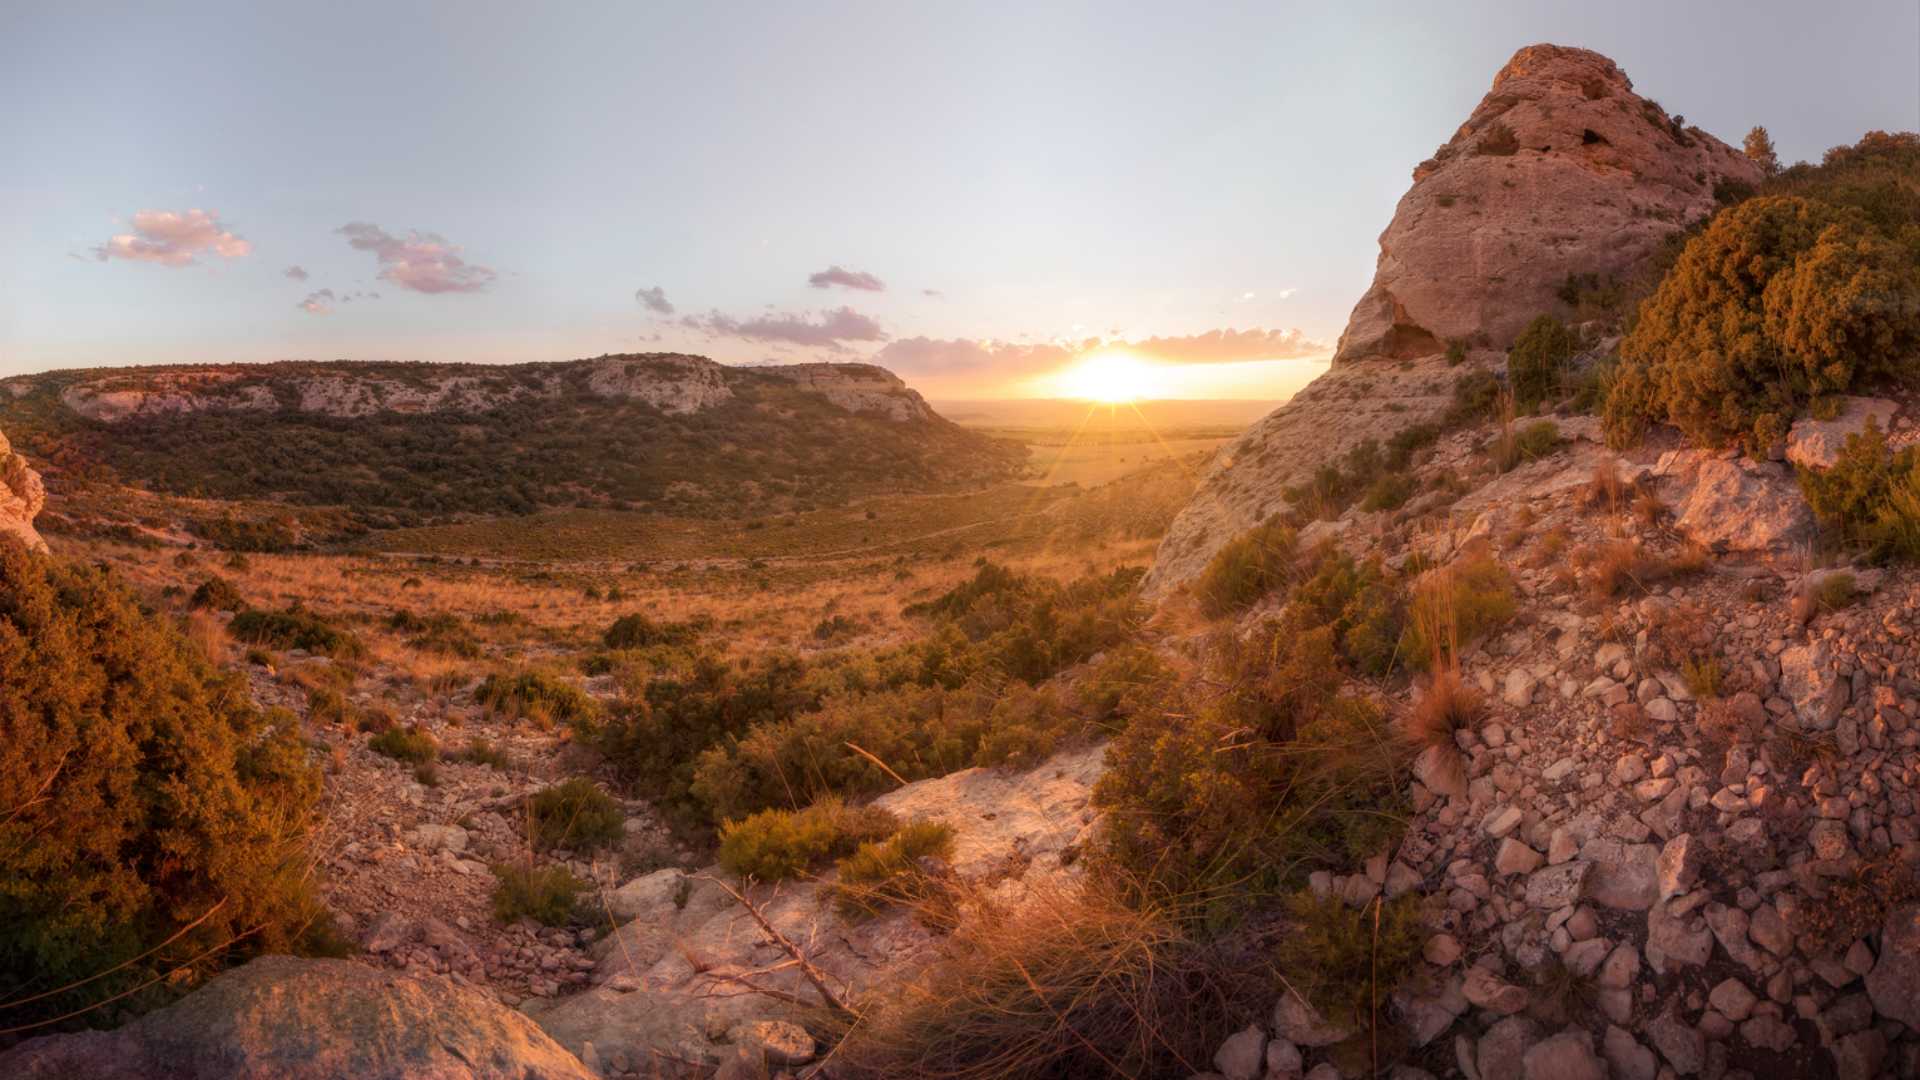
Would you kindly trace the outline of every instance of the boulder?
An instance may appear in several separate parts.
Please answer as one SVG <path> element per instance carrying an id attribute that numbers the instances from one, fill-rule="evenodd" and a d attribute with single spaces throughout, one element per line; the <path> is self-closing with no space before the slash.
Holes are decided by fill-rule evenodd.
<path id="1" fill-rule="evenodd" d="M 443 1080 L 450 1077 L 497 1078 L 501 1080 L 591 1080 L 595 1073 L 527 1018 L 478 992 L 443 980 L 382 971 L 353 961 L 272 956 L 256 959 L 215 979 L 179 1001 L 113 1031 L 43 1036 L 0 1054 L 0 1075 L 19 1080 L 218 1080 L 241 1076 L 256 1080 L 306 1080 L 313 1077 L 353 1077 L 368 1080 Z"/>
<path id="2" fill-rule="evenodd" d="M 0 435 L 0 537 L 10 536 L 34 551 L 47 551 L 46 541 L 35 530 L 33 521 L 45 504 L 45 491 L 39 474 L 29 467 L 25 458 L 13 452 L 4 435 Z"/>
<path id="3" fill-rule="evenodd" d="M 1663 454 L 1653 474 L 1668 479 L 1672 486 L 1664 491 L 1676 514 L 1674 524 L 1683 536 L 1713 551 L 1787 555 L 1812 540 L 1815 529 L 1814 519 L 1791 469 L 1778 462 L 1729 457 L 1704 450 L 1676 450 Z"/>
<path id="4" fill-rule="evenodd" d="M 607 908 L 615 918 L 624 920 L 655 919 L 667 915 L 684 903 L 691 886 L 690 879 L 680 869 L 668 867 L 632 880 L 607 894 L 606 900 Z"/>
<path id="5" fill-rule="evenodd" d="M 1535 1044 L 1523 1055 L 1523 1075 L 1526 1080 L 1607 1080 L 1609 1070 L 1594 1053 L 1591 1034 L 1583 1030 L 1570 1029 Z"/>
<path id="6" fill-rule="evenodd" d="M 1335 363 L 1369 357 L 1400 359 L 1441 351 L 1450 340 L 1480 341 L 1505 349 L 1538 312 L 1569 313 L 1557 291 L 1572 274 L 1624 279 L 1675 230 L 1714 212 L 1714 185 L 1724 179 L 1755 183 L 1759 172 L 1744 156 L 1702 131 L 1680 128 L 1658 105 L 1635 94 L 1630 79 L 1610 59 L 1589 50 L 1544 44 L 1522 47 L 1495 76 L 1490 90 L 1449 141 L 1413 171 L 1413 183 L 1384 233 L 1374 281 L 1355 308 L 1335 354 Z"/>
<path id="7" fill-rule="evenodd" d="M 1909 903 L 1898 906 L 1889 912 L 1882 930 L 1879 958 L 1864 981 L 1876 1011 L 1885 1017 L 1899 1021 L 1911 1028 L 1920 1027 L 1920 904 Z"/>
<path id="8" fill-rule="evenodd" d="M 1863 432 L 1870 422 L 1883 433 L 1889 432 L 1892 420 L 1899 408 L 1896 402 L 1879 398 L 1847 396 L 1839 399 L 1840 411 L 1831 421 L 1805 417 L 1793 423 L 1787 438 L 1786 457 L 1789 462 L 1805 468 L 1820 470 L 1830 468 L 1836 463 L 1848 437 Z"/>

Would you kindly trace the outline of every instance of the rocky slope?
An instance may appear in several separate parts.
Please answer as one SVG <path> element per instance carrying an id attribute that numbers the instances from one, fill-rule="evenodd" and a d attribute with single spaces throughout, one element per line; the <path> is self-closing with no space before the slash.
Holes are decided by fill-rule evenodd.
<path id="1" fill-rule="evenodd" d="M 13 452 L 4 435 L 0 435 L 0 536 L 12 536 L 33 550 L 46 550 L 46 544 L 35 529 L 33 522 L 45 503 L 44 487 L 38 474 L 28 466 L 25 458 Z"/>
<path id="2" fill-rule="evenodd" d="M 581 505 L 687 514 L 766 514 L 880 494 L 925 492 L 997 482 L 1014 476 L 1026 454 L 1019 446 L 962 429 L 937 415 L 917 393 L 882 368 L 857 363 L 732 368 L 694 355 L 652 354 L 526 365 L 297 363 L 62 372 L 14 378 L 0 385 L 0 423 L 46 467 L 168 494 L 342 508 L 370 528 Z"/>
<path id="3" fill-rule="evenodd" d="M 1570 318 L 1578 313 L 1560 294 L 1570 275 L 1586 275 L 1596 287 L 1629 279 L 1670 234 L 1713 212 L 1717 184 L 1756 182 L 1759 172 L 1741 154 L 1634 93 L 1629 79 L 1611 60 L 1591 51 L 1543 44 L 1522 48 L 1496 76 L 1488 94 L 1447 143 L 1414 170 L 1414 181 L 1382 235 L 1375 279 L 1352 313 L 1330 371 L 1220 452 L 1192 503 L 1171 528 L 1148 582 L 1155 596 L 1196 575 L 1219 546 L 1283 506 L 1282 490 L 1367 437 L 1381 440 L 1440 413 L 1455 374 L 1441 357 L 1453 343 L 1475 362 L 1494 362 L 1528 322 L 1544 312 Z"/>

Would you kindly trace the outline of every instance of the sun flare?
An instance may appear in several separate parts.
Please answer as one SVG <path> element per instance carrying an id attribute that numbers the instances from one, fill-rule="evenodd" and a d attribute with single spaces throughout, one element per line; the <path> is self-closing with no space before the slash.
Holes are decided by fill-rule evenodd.
<path id="1" fill-rule="evenodd" d="M 1117 351 L 1103 351 L 1088 356 L 1055 376 L 1056 387 L 1062 396 L 1107 404 L 1124 404 L 1158 396 L 1163 379 L 1160 367 L 1131 354 Z"/>

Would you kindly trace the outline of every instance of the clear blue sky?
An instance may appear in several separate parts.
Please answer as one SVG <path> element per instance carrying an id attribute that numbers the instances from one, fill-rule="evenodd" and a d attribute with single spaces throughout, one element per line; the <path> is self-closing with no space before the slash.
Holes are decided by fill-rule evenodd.
<path id="1" fill-rule="evenodd" d="M 1096 335 L 1132 339 L 1258 328 L 1287 356 L 1335 338 L 1371 273 L 1378 236 L 1417 163 L 1448 138 L 1516 47 L 1542 40 L 1594 48 L 1616 58 L 1643 93 L 1731 142 L 1763 122 L 1789 162 L 1871 130 L 1920 128 L 1920 18 L 1912 1 L 1841 3 L 1816 12 L 1803 3 L 1106 4 L 356 4 L 111 5 L 6 1 L 0 24 L 0 375 L 65 366 L 309 358 L 520 361 L 672 347 L 734 360 L 872 357 L 891 341 L 909 376 L 952 394 L 1050 354 L 1024 346 Z M 883 281 L 884 291 L 808 282 L 833 266 Z M 1004 341 L 973 368 L 948 345 Z M 651 310 L 635 291 L 656 288 L 674 313 Z"/>

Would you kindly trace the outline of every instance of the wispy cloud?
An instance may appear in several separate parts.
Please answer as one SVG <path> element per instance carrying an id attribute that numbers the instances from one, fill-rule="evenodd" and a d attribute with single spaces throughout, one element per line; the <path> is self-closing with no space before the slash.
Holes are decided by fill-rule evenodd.
<path id="1" fill-rule="evenodd" d="M 940 290 L 931 288 L 927 288 L 921 290 L 923 296 L 934 298 L 944 298 L 944 293 Z"/>
<path id="2" fill-rule="evenodd" d="M 332 306 L 336 299 L 334 292 L 330 289 L 324 288 L 311 293 L 297 305 L 302 310 L 313 315 L 324 315 L 329 314 L 334 310 Z"/>
<path id="3" fill-rule="evenodd" d="M 1242 331 L 1230 329 L 1214 330 L 1194 335 L 1149 338 L 1135 341 L 1103 341 L 1099 347 L 1114 347 L 1166 363 L 1216 363 L 1305 358 L 1323 356 L 1331 351 L 1328 345 L 1309 338 L 1299 329 L 1255 329 Z"/>
<path id="4" fill-rule="evenodd" d="M 133 232 L 115 235 L 92 252 L 102 262 L 114 259 L 149 262 L 176 268 L 195 265 L 197 254 L 208 251 L 228 259 L 245 256 L 251 252 L 251 243 L 222 226 L 215 213 L 199 209 L 185 211 L 141 210 L 130 219 Z"/>
<path id="5" fill-rule="evenodd" d="M 283 275 L 288 278 L 299 281 L 307 281 L 310 275 L 304 268 L 298 265 L 291 265 L 283 271 Z"/>
<path id="6" fill-rule="evenodd" d="M 1278 295 L 1280 299 L 1284 300 L 1289 299 L 1299 291 L 1297 287 L 1289 287 L 1279 291 Z"/>
<path id="7" fill-rule="evenodd" d="M 681 321 L 684 326 L 711 334 L 761 342 L 776 342 L 808 347 L 822 347 L 840 350 L 849 342 L 884 342 L 888 336 L 877 321 L 846 306 L 812 314 L 773 312 L 747 319 L 741 319 L 714 311 L 705 316 L 687 316 Z"/>
<path id="8" fill-rule="evenodd" d="M 813 288 L 826 289 L 837 286 L 860 291 L 880 292 L 886 289 L 885 283 L 871 273 L 847 269 L 836 264 L 809 276 L 808 281 Z"/>
<path id="9" fill-rule="evenodd" d="M 351 247 L 373 253 L 382 268 L 379 277 L 399 287 L 420 293 L 477 292 L 488 287 L 497 275 L 493 268 L 466 262 L 458 253 L 460 249 L 437 234 L 410 231 L 403 240 L 372 224 L 357 222 L 341 226 L 336 232 L 346 236 Z"/>
<path id="10" fill-rule="evenodd" d="M 676 308 L 667 298 L 662 287 L 656 286 L 650 289 L 642 288 L 635 291 L 635 300 L 650 311 L 664 315 L 670 315 L 674 313 Z"/>

